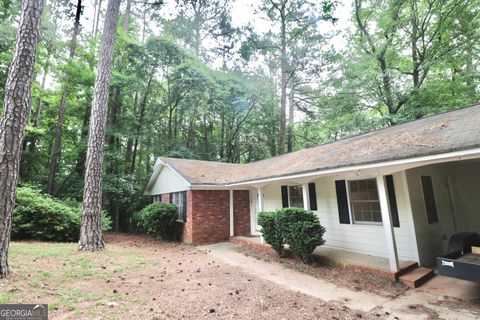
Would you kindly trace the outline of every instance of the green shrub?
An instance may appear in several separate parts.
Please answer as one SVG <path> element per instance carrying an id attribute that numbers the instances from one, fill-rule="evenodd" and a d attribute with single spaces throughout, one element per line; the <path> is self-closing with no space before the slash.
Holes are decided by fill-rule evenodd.
<path id="1" fill-rule="evenodd" d="M 149 205 L 136 214 L 135 217 L 136 223 L 139 228 L 148 234 L 154 235 L 164 239 L 171 239 L 173 235 L 174 225 L 178 215 L 176 206 L 168 203 L 155 202 Z"/>
<path id="2" fill-rule="evenodd" d="M 312 254 L 316 246 L 324 244 L 323 234 L 325 233 L 325 228 L 321 226 L 317 216 L 312 212 L 297 208 L 285 208 L 277 211 L 276 222 L 277 227 L 284 239 L 284 240 L 289 246 L 292 252 L 304 262 L 306 263 L 311 262 Z"/>
<path id="3" fill-rule="evenodd" d="M 258 223 L 262 228 L 261 232 L 265 242 L 272 246 L 275 251 L 281 256 L 283 255 L 284 245 L 283 237 L 278 229 L 276 224 L 276 220 L 277 214 L 274 212 L 259 212 L 258 215 Z"/>
<path id="4" fill-rule="evenodd" d="M 33 239 L 45 241 L 78 241 L 79 235 L 82 211 L 80 204 L 74 204 L 59 200 L 43 194 L 36 188 L 29 186 L 17 187 L 16 203 L 13 214 L 11 235 L 13 239 Z M 102 228 L 105 232 L 110 229 L 111 221 L 107 216 L 102 215 Z"/>

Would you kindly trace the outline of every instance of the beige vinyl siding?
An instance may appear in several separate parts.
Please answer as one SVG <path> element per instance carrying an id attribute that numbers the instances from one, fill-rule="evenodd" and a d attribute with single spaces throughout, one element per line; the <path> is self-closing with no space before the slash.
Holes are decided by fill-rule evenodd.
<path id="1" fill-rule="evenodd" d="M 316 185 L 317 204 L 318 208 L 317 212 L 321 223 L 326 229 L 325 240 L 326 238 L 326 246 L 338 249 L 376 256 L 384 257 L 388 257 L 387 248 L 385 242 L 385 233 L 382 225 L 344 224 L 340 224 L 337 203 L 335 184 L 335 180 L 353 178 L 357 179 L 362 177 L 344 176 L 318 178 L 313 181 Z M 412 232 L 406 210 L 405 199 L 400 175 L 394 175 L 394 180 L 400 224 L 400 228 L 394 228 L 398 252 L 400 260 L 416 260 L 415 247 L 414 241 L 412 241 Z M 281 194 L 281 186 L 288 183 L 279 183 L 266 186 L 263 190 L 265 198 L 265 210 L 272 211 L 282 207 Z"/>
<path id="2" fill-rule="evenodd" d="M 416 232 L 421 265 L 427 266 L 434 265 L 436 257 L 446 253 L 448 244 L 448 240 L 453 233 L 451 222 L 451 214 L 448 199 L 448 190 L 443 183 L 442 180 L 446 173 L 441 167 L 433 166 L 412 169 L 407 171 L 407 176 L 412 208 L 413 216 Z M 421 175 L 431 176 L 436 203 L 439 222 L 428 224 L 427 215 L 424 201 L 421 180 Z"/>
<path id="3" fill-rule="evenodd" d="M 471 164 L 466 164 L 462 166 L 456 166 L 450 170 L 451 187 L 452 185 L 455 220 L 457 228 L 457 232 L 473 232 L 480 233 L 480 198 L 479 194 L 480 186 L 480 163 L 475 163 Z"/>
<path id="4" fill-rule="evenodd" d="M 163 166 L 152 188 L 151 193 L 152 195 L 183 191 L 188 189 L 190 186 L 187 181 L 186 181 L 178 174 L 167 166 Z"/>
<path id="5" fill-rule="evenodd" d="M 480 233 L 480 198 L 478 194 L 480 183 L 480 164 L 473 162 L 459 162 L 447 164 L 427 166 L 408 170 L 407 174 L 418 245 L 422 265 L 434 265 L 436 257 L 446 254 L 448 250 L 448 241 L 453 233 L 466 232 L 475 232 Z M 433 185 L 437 207 L 439 221 L 428 225 L 420 178 L 421 175 L 428 175 L 432 177 Z M 449 178 L 452 192 L 452 200 L 454 210 L 452 213 L 447 186 L 444 182 L 445 175 Z"/>

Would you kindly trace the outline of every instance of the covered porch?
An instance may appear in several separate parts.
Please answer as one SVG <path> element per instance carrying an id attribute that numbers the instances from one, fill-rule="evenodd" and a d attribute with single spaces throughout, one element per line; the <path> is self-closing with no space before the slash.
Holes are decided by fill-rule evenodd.
<path id="1" fill-rule="evenodd" d="M 436 256 L 444 254 L 449 237 L 454 232 L 480 230 L 480 214 L 474 210 L 474 203 L 480 201 L 473 192 L 480 181 L 480 162 L 478 153 L 458 152 L 447 154 L 346 168 L 332 169 L 286 177 L 279 177 L 236 184 L 250 188 L 250 217 L 251 235 L 260 236 L 260 228 L 257 224 L 257 213 L 263 211 L 274 211 L 282 207 L 295 206 L 316 212 L 322 225 L 326 227 L 326 245 L 316 249 L 318 254 L 327 255 L 338 262 L 359 266 L 365 269 L 385 270 L 394 275 L 414 263 L 423 266 L 432 266 Z M 428 179 L 421 180 L 423 175 L 430 175 L 440 219 L 429 224 L 425 222 L 428 218 L 425 189 L 422 184 L 428 183 Z M 452 209 L 468 216 L 472 223 L 462 223 L 452 219 Z M 360 199 L 354 187 L 368 195 L 374 189 L 376 194 L 375 198 Z M 360 186 L 355 181 L 367 181 L 367 187 Z M 468 190 L 472 195 L 467 198 L 462 189 Z M 251 238 L 249 242 L 259 242 L 261 238 Z M 371 210 L 363 210 L 366 202 Z M 461 193 L 460 197 L 454 194 Z M 449 203 L 455 200 L 455 204 Z"/>
<path id="2" fill-rule="evenodd" d="M 327 230 L 325 235 L 326 245 L 316 249 L 316 254 L 330 258 L 341 264 L 348 264 L 364 270 L 372 270 L 390 275 L 396 276 L 412 265 L 418 266 L 418 255 L 415 242 L 410 241 L 415 238 L 412 216 L 408 214 L 408 202 L 405 197 L 407 188 L 405 171 L 393 172 L 392 168 L 387 171 L 381 172 L 377 168 L 368 170 L 359 170 L 322 175 L 299 179 L 286 179 L 256 186 L 250 190 L 251 208 L 250 212 L 251 224 L 251 234 L 259 237 L 261 229 L 257 222 L 258 213 L 262 211 L 273 211 L 287 207 L 302 207 L 306 210 L 314 211 L 318 215 L 320 222 Z M 354 195 L 350 190 L 357 181 L 361 183 L 365 181 L 373 186 L 378 197 L 376 202 L 368 200 L 364 202 L 360 200 L 358 204 L 353 202 Z M 364 209 L 366 205 L 371 209 L 368 213 Z M 393 205 L 395 212 L 395 217 L 391 213 Z M 367 194 L 371 190 L 361 190 Z M 395 191 L 390 188 L 395 184 Z M 361 220 L 363 214 L 365 219 Z"/>

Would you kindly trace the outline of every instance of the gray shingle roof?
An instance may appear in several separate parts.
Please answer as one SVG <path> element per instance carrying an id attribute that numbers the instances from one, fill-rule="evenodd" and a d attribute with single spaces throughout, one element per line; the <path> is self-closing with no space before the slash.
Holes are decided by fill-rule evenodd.
<path id="1" fill-rule="evenodd" d="M 167 158 L 159 158 L 164 162 L 171 166 L 192 184 L 226 184 L 250 181 L 267 178 L 286 176 L 314 171 L 368 164 L 389 161 L 412 158 L 480 147 L 480 104 L 470 107 L 444 113 L 342 140 L 259 161 L 246 164 L 230 164 L 217 162 Z"/>

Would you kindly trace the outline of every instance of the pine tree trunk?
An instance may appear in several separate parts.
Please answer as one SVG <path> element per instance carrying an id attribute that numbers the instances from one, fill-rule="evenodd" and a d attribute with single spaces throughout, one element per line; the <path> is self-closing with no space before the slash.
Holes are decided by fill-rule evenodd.
<path id="1" fill-rule="evenodd" d="M 106 14 L 95 84 L 94 94 L 91 113 L 89 136 L 86 163 L 82 221 L 81 223 L 79 245 L 78 249 L 85 251 L 94 251 L 103 250 L 105 246 L 101 226 L 102 198 L 102 182 L 104 145 L 108 108 L 109 83 L 111 74 L 116 29 L 118 22 L 119 7 L 121 0 L 109 0 Z"/>
<path id="2" fill-rule="evenodd" d="M 112 93 L 112 106 L 110 123 L 114 130 L 118 130 L 119 122 L 121 118 L 122 109 L 121 98 L 121 89 L 120 84 L 116 84 L 113 88 Z M 113 134 L 108 138 L 109 144 L 112 148 L 115 155 L 111 162 L 110 166 L 107 171 L 110 174 L 118 175 L 120 171 L 119 168 L 119 162 L 116 154 L 120 153 L 120 143 L 118 135 Z M 119 196 L 112 192 L 109 192 L 108 196 L 110 207 L 110 212 L 113 218 L 113 230 L 119 233 L 120 229 L 119 221 L 120 213 Z M 126 8 L 123 17 L 122 31 L 126 34 L 128 31 L 128 25 L 131 7 L 131 0 L 128 0 Z M 120 66 L 123 64 L 122 57 L 120 57 L 118 63 Z"/>
<path id="3" fill-rule="evenodd" d="M 99 22 L 101 13 L 102 1 L 103 0 L 99 0 L 98 7 L 98 9 L 95 24 L 95 29 L 94 36 L 95 40 L 97 38 Z"/>
<path id="4" fill-rule="evenodd" d="M 15 194 L 18 177 L 21 154 L 21 149 L 24 137 L 27 120 L 31 107 L 31 91 L 39 29 L 44 0 L 24 0 L 22 4 L 21 15 L 17 33 L 15 50 L 5 87 L 4 110 L 3 116 L 0 122 L 0 277 L 5 277 L 9 274 L 8 256 L 13 208 L 15 204 Z"/>
<path id="5" fill-rule="evenodd" d="M 125 12 L 123 16 L 123 20 L 122 29 L 124 33 L 127 33 L 128 31 L 129 19 L 131 11 L 131 4 L 132 0 L 127 0 L 127 3 Z"/>
<path id="6" fill-rule="evenodd" d="M 125 158 L 126 167 L 125 165 L 125 171 L 127 174 L 131 174 L 131 165 L 132 157 L 133 137 L 129 136 L 126 147 Z M 134 108 L 133 113 L 136 114 L 138 107 L 139 91 L 137 90 L 135 91 L 134 100 Z"/>
<path id="7" fill-rule="evenodd" d="M 285 5 L 282 5 L 280 14 L 281 14 L 281 73 L 281 105 L 280 116 L 279 133 L 278 150 L 279 154 L 283 154 L 285 151 L 286 125 L 286 116 L 287 94 L 288 77 L 287 64 L 286 39 L 286 24 L 285 9 Z"/>
<path id="8" fill-rule="evenodd" d="M 48 178 L 47 183 L 47 193 L 53 196 L 55 189 L 55 179 L 57 171 L 58 162 L 60 158 L 61 154 L 61 139 L 63 131 L 64 118 L 68 96 L 68 91 L 64 88 L 61 99 L 58 115 L 55 133 L 54 143 L 51 158 Z M 79 33 L 80 27 L 80 18 L 82 10 L 82 0 L 77 0 L 76 12 L 73 33 L 70 46 L 69 58 L 71 59 L 75 56 L 75 52 L 77 44 L 77 37 Z"/>
<path id="9" fill-rule="evenodd" d="M 152 72 L 150 76 L 146 87 L 145 92 L 140 108 L 140 113 L 138 121 L 135 132 L 135 136 L 133 146 L 132 159 L 131 164 L 130 173 L 133 174 L 135 170 L 137 153 L 138 149 L 139 141 L 140 136 L 146 109 L 147 102 L 149 94 L 150 94 L 152 81 L 153 79 L 154 73 Z"/>
<path id="10" fill-rule="evenodd" d="M 288 119 L 287 138 L 287 152 L 289 153 L 293 151 L 294 135 L 294 111 L 295 85 L 294 87 L 293 82 L 292 80 L 292 85 L 290 86 L 289 99 L 289 115 Z"/>

